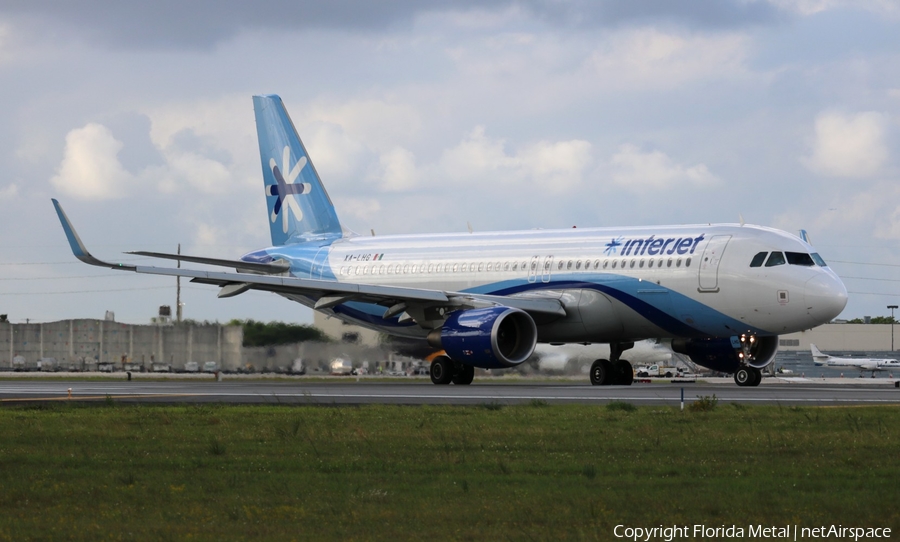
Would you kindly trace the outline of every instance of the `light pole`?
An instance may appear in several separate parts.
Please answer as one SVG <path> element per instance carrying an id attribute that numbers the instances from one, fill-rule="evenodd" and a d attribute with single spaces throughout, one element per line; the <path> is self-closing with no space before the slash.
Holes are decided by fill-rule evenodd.
<path id="1" fill-rule="evenodd" d="M 891 351 L 894 352 L 894 310 L 898 308 L 898 305 L 888 305 L 887 308 L 891 310 Z"/>

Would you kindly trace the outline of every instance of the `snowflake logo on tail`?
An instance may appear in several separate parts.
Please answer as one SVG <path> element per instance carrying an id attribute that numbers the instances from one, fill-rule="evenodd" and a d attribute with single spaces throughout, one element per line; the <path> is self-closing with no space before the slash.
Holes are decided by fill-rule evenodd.
<path id="1" fill-rule="evenodd" d="M 300 158 L 285 177 L 282 171 L 288 171 L 290 162 L 290 146 L 285 146 L 283 152 L 283 162 L 281 170 L 273 157 L 269 164 L 276 184 L 266 186 L 266 196 L 277 196 L 270 218 L 273 224 L 277 221 L 278 215 L 282 215 L 283 232 L 287 234 L 289 221 L 288 214 L 293 213 L 297 221 L 302 220 L 303 214 L 295 198 L 287 196 L 307 194 L 311 191 L 311 185 L 307 183 L 298 183 L 294 182 L 308 162 L 305 156 Z"/>

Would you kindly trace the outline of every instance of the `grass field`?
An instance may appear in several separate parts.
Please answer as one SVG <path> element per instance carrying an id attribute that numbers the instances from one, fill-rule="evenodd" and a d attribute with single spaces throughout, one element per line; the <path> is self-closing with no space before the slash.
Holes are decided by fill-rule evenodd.
<path id="1" fill-rule="evenodd" d="M 0 408 L 0 540 L 610 540 L 614 526 L 791 524 L 900 527 L 900 408 L 778 408 L 721 404 L 708 411 L 680 411 L 668 407 L 596 406 L 551 406 L 537 402 L 524 406 L 436 407 L 369 406 L 356 408 L 258 406 L 91 406 L 63 404 Z"/>

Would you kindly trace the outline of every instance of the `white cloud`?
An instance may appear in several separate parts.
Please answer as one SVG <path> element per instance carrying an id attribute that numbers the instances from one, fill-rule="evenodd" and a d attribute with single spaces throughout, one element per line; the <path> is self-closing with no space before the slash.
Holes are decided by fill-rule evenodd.
<path id="1" fill-rule="evenodd" d="M 375 150 L 384 151 L 402 143 L 412 141 L 420 132 L 422 123 L 418 111 L 412 106 L 400 103 L 391 103 L 381 100 L 353 100 L 338 104 L 326 102 L 320 102 L 306 109 L 286 105 L 296 112 L 298 126 L 321 122 L 339 126 L 351 141 L 364 141 Z"/>
<path id="2" fill-rule="evenodd" d="M 127 193 L 135 178 L 120 163 L 117 156 L 122 147 L 122 143 L 115 139 L 109 129 L 102 125 L 94 123 L 90 123 L 81 128 L 73 130 L 67 134 L 64 156 L 55 176 L 51 180 L 52 185 L 61 192 L 79 199 L 90 200 L 102 200 L 122 197 Z"/>
<path id="3" fill-rule="evenodd" d="M 355 198 L 351 197 L 341 199 L 335 203 L 341 222 L 346 226 L 353 224 L 370 224 L 381 217 L 383 210 L 381 202 L 378 198 Z M 362 231 L 361 234 L 366 235 L 371 233 L 368 231 Z"/>
<path id="4" fill-rule="evenodd" d="M 745 62 L 749 52 L 750 39 L 739 34 L 705 35 L 686 35 L 664 32 L 655 28 L 626 29 L 613 34 L 601 43 L 586 61 L 585 67 L 602 78 L 604 87 L 625 89 L 630 88 L 668 89 L 699 79 L 739 75 L 746 72 Z"/>
<path id="5" fill-rule="evenodd" d="M 376 177 L 380 182 L 381 187 L 389 191 L 402 191 L 414 188 L 417 184 L 419 178 L 413 153 L 403 147 L 396 147 L 381 155 L 379 159 L 379 172 Z"/>
<path id="6" fill-rule="evenodd" d="M 0 201 L 9 200 L 15 198 L 18 194 L 18 184 L 12 183 L 5 187 L 0 190 Z"/>
<path id="7" fill-rule="evenodd" d="M 554 191 L 561 192 L 578 185 L 582 178 L 582 173 L 591 164 L 591 144 L 582 140 L 571 140 L 553 143 L 549 142 L 540 142 L 525 149 L 520 154 L 523 167 L 537 180 Z"/>
<path id="8" fill-rule="evenodd" d="M 793 11 L 802 15 L 810 15 L 829 10 L 844 8 L 861 9 L 875 12 L 876 13 L 890 15 L 896 15 L 900 14 L 900 7 L 895 0 L 769 0 L 770 3 L 782 9 Z"/>
<path id="9" fill-rule="evenodd" d="M 223 187 L 228 185 L 232 178 L 228 168 L 220 162 L 195 153 L 184 153 L 172 152 L 165 155 L 169 172 L 172 177 L 182 180 L 201 192 L 209 194 L 221 192 Z"/>
<path id="10" fill-rule="evenodd" d="M 492 179 L 500 182 L 516 180 L 506 173 L 515 169 L 518 163 L 515 157 L 507 155 L 504 148 L 505 142 L 501 139 L 491 139 L 486 136 L 484 126 L 477 126 L 455 147 L 445 150 L 440 160 L 439 168 L 443 174 L 455 181 L 472 182 L 485 179 L 488 174 L 496 174 Z"/>
<path id="11" fill-rule="evenodd" d="M 350 136 L 340 125 L 324 122 L 319 122 L 307 127 L 300 136 L 306 147 L 312 162 L 326 185 L 336 184 L 342 181 L 348 181 L 360 175 L 361 165 L 369 152 L 364 144 Z"/>
<path id="12" fill-rule="evenodd" d="M 647 188 L 664 189 L 688 184 L 697 185 L 710 185 L 719 182 L 718 178 L 709 171 L 706 165 L 700 164 L 689 166 L 674 163 L 671 158 L 661 151 L 644 151 L 632 144 L 625 144 L 620 146 L 618 152 L 612 156 L 610 163 L 612 167 L 612 177 L 613 181 L 629 189 L 637 191 Z"/>
<path id="13" fill-rule="evenodd" d="M 591 145 L 588 141 L 576 140 L 555 142 L 543 141 L 524 147 L 512 153 L 508 153 L 504 139 L 492 139 L 486 136 L 484 126 L 477 126 L 455 147 L 445 150 L 437 166 L 440 175 L 453 182 L 498 184 L 525 183 L 560 192 L 576 187 L 582 181 L 584 172 L 591 161 Z"/>
<path id="14" fill-rule="evenodd" d="M 866 112 L 850 115 L 834 112 L 828 112 L 818 115 L 815 124 L 815 139 L 811 156 L 800 159 L 807 168 L 817 173 L 834 177 L 863 178 L 877 174 L 885 164 L 888 158 L 888 149 L 885 141 L 886 121 L 882 114 L 875 112 Z"/>

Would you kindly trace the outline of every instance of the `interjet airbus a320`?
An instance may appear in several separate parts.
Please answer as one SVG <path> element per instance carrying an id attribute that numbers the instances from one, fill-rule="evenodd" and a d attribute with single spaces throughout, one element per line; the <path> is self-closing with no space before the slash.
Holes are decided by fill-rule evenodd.
<path id="1" fill-rule="evenodd" d="M 758 386 L 762 369 L 774 359 L 779 335 L 813 328 L 836 317 L 847 304 L 847 292 L 842 282 L 808 243 L 793 235 L 769 228 L 739 224 L 519 231 L 425 235 L 359 236 L 345 230 L 279 96 L 267 95 L 253 97 L 272 245 L 235 260 L 146 252 L 135 254 L 233 269 L 237 272 L 134 265 L 102 261 L 89 254 L 57 200 L 52 200 L 75 257 L 88 264 L 141 273 L 189 277 L 194 282 L 220 286 L 219 297 L 236 296 L 250 289 L 269 291 L 348 322 L 395 335 L 420 338 L 442 352 L 430 365 L 431 380 L 436 384 L 471 384 L 475 368 L 500 369 L 518 366 L 531 356 L 537 343 L 609 343 L 610 357 L 594 361 L 589 376 L 593 385 L 631 385 L 634 371 L 622 355 L 637 341 L 650 338 L 670 340 L 672 349 L 715 371 L 733 373 L 738 386 Z"/>

